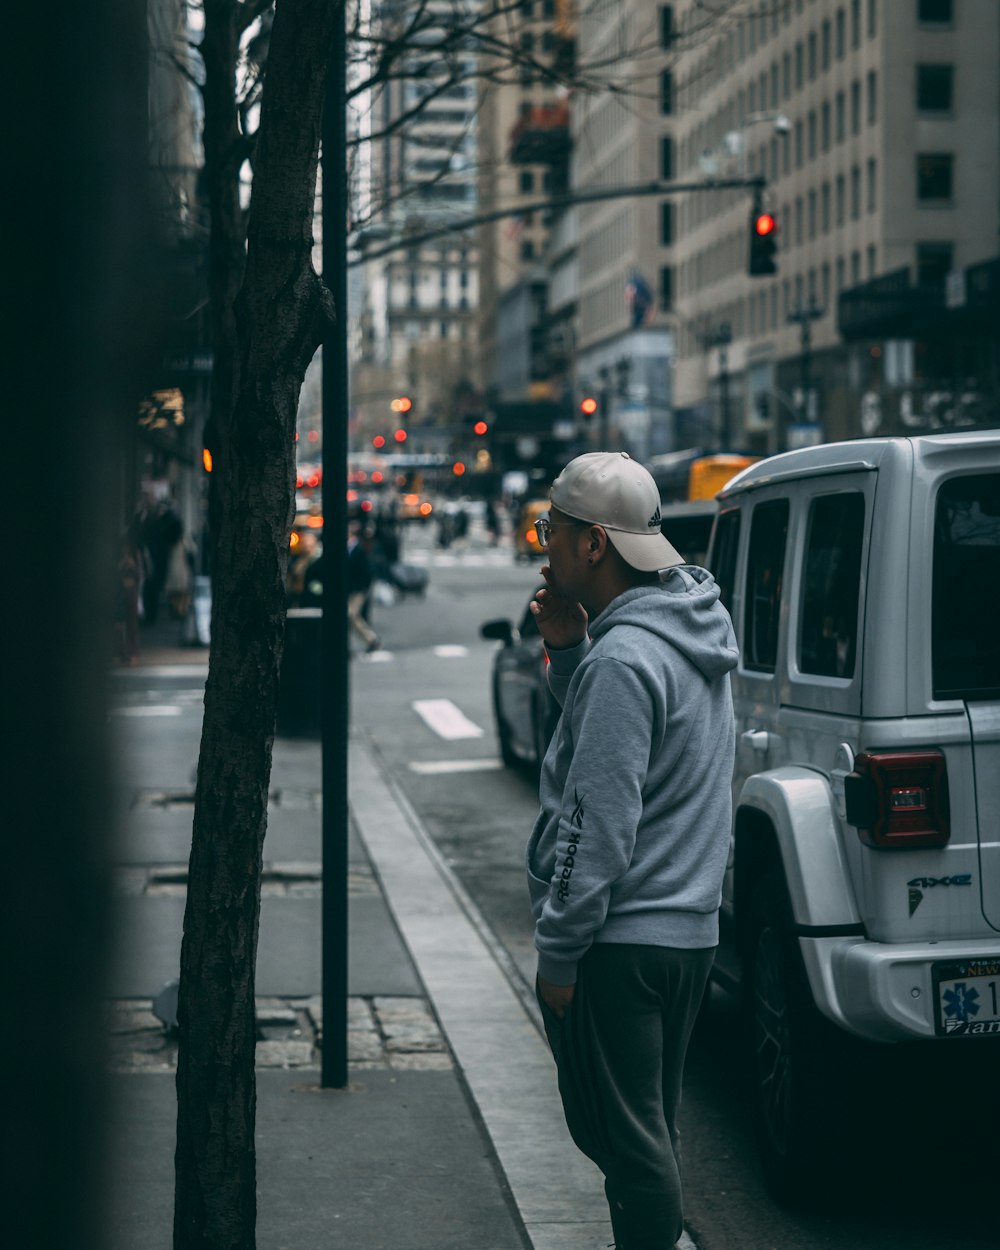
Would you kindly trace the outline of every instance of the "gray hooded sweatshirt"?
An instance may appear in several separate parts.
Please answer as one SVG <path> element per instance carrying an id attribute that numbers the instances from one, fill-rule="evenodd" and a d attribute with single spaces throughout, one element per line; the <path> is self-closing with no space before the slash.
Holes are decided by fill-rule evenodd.
<path id="1" fill-rule="evenodd" d="M 735 734 L 729 675 L 739 659 L 735 635 L 715 580 L 704 569 L 682 565 L 665 571 L 659 584 L 631 589 L 614 600 L 590 625 L 590 637 L 575 648 L 550 651 L 549 684 L 564 709 L 541 769 L 540 811 L 529 841 L 526 859 L 540 975 L 555 984 L 575 984 L 578 962 L 594 942 L 652 945 L 691 949 L 717 946 L 719 905 L 731 834 L 731 790 Z"/>

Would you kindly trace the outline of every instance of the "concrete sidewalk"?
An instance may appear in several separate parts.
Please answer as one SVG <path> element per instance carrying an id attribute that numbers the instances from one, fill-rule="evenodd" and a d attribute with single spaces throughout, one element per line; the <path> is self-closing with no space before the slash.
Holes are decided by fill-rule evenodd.
<path id="1" fill-rule="evenodd" d="M 405 800 L 388 781 L 370 744 L 351 740 L 349 883 L 349 1089 L 320 1091 L 317 1044 L 323 1039 L 320 988 L 320 754 L 317 742 L 279 738 L 275 742 L 258 956 L 258 1244 L 262 1250 L 519 1250 L 602 1250 L 612 1241 L 598 1172 L 574 1149 L 564 1128 L 553 1067 L 530 996 Z M 176 1046 L 150 1010 L 153 994 L 177 975 L 206 657 L 202 650 L 146 647 L 137 666 L 116 671 L 114 721 L 121 730 L 123 833 L 118 856 L 118 954 L 108 1015 L 114 1061 L 113 1250 L 167 1250 L 171 1244 Z"/>

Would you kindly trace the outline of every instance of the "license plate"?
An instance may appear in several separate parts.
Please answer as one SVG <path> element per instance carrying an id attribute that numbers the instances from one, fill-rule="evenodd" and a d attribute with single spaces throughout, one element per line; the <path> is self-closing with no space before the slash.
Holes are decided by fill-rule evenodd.
<path id="1" fill-rule="evenodd" d="M 934 965 L 933 980 L 935 995 L 935 1029 L 938 1036 L 955 1037 L 959 1036 L 994 1035 L 1000 1036 L 1000 960 L 986 959 L 973 959 Z"/>

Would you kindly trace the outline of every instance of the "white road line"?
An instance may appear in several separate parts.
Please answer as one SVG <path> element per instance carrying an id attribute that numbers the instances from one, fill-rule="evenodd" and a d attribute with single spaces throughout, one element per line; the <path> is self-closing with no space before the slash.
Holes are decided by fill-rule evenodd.
<path id="1" fill-rule="evenodd" d="M 413 708 L 429 727 L 443 739 L 454 740 L 484 737 L 485 730 L 469 720 L 454 703 L 446 699 L 419 700 L 412 704 Z"/>
<path id="2" fill-rule="evenodd" d="M 500 771 L 503 767 L 501 760 L 487 759 L 470 759 L 466 760 L 414 761 L 409 762 L 409 769 L 415 773 L 422 775 L 443 775 L 455 773 L 465 773 L 483 771 Z"/>
<path id="3" fill-rule="evenodd" d="M 462 658 L 468 655 L 468 649 L 465 645 L 442 645 L 433 647 L 433 654 L 439 658 Z"/>
<path id="4" fill-rule="evenodd" d="M 133 717 L 156 717 L 179 716 L 182 712 L 182 707 L 175 705 L 144 705 L 140 706 L 119 707 L 111 709 L 111 714 L 120 716 Z"/>

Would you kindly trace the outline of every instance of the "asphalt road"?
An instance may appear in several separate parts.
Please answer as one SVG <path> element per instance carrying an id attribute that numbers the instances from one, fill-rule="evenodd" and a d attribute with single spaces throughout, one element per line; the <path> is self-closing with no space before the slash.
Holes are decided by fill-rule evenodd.
<path id="1" fill-rule="evenodd" d="M 849 1145 L 814 1207 L 788 1211 L 771 1201 L 760 1177 L 748 1115 L 744 1041 L 737 1006 L 729 996 L 714 990 L 700 1018 L 689 1055 L 683 1117 L 687 1225 L 701 1250 L 981 1250 L 1000 1246 L 995 1123 L 985 1121 L 983 1087 L 997 1075 L 966 1062 L 969 1052 L 945 1051 L 929 1063 L 927 1052 L 880 1048 L 861 1052 L 853 1080 L 854 1106 L 831 1108 L 831 1116 L 848 1117 Z M 490 705 L 490 665 L 495 644 L 479 639 L 479 624 L 496 616 L 517 619 L 539 577 L 537 567 L 516 563 L 508 552 L 478 545 L 441 553 L 430 547 L 431 531 L 408 537 L 407 553 L 431 567 L 427 596 L 376 608 L 375 625 L 385 642 L 385 654 L 356 658 L 352 670 L 352 723 L 368 736 L 493 931 L 528 982 L 533 978 L 534 963 L 522 865 L 525 840 L 537 808 L 533 778 L 500 767 Z M 468 736 L 441 737 L 416 706 L 443 700 L 461 712 L 451 730 Z"/>

